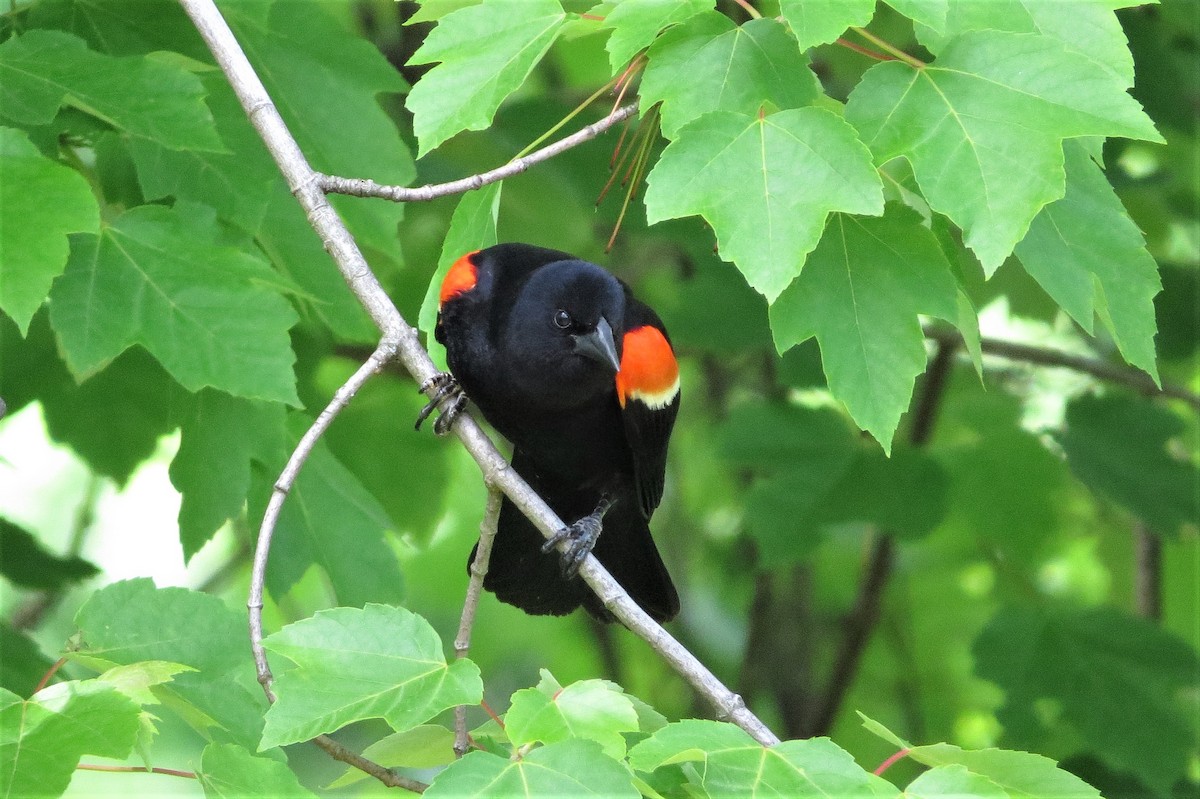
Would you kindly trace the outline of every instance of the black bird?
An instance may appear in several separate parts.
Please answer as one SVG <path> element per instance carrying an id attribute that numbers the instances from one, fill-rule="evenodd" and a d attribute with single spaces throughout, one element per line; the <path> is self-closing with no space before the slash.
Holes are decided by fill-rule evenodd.
<path id="1" fill-rule="evenodd" d="M 591 615 L 608 622 L 613 618 L 576 572 L 591 551 L 644 610 L 659 622 L 673 618 L 679 610 L 679 598 L 650 534 L 648 521 L 662 498 L 667 447 L 680 400 L 678 367 L 663 324 L 653 310 L 634 298 L 628 286 L 601 267 L 565 253 L 513 242 L 466 254 L 450 268 L 441 287 L 436 339 L 445 345 L 451 375 L 434 378 L 439 390 L 418 419 L 418 426 L 436 406 L 444 409 L 434 428 L 444 434 L 466 402 L 458 386 L 513 447 L 512 465 L 564 521 L 577 520 L 550 542 L 505 497 L 484 587 L 503 601 L 534 615 L 563 615 L 582 605 Z M 561 539 L 571 540 L 561 562 L 551 548 Z"/>

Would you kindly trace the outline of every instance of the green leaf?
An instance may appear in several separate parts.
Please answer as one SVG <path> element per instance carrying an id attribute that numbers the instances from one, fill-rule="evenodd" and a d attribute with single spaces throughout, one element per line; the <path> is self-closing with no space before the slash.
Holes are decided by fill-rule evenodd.
<path id="1" fill-rule="evenodd" d="M 761 796 L 866 798 L 875 796 L 871 776 L 855 763 L 852 757 L 826 738 L 785 741 L 768 748 L 757 743 L 747 733 L 731 724 L 713 721 L 685 720 L 668 725 L 630 750 L 629 761 L 634 770 L 649 771 L 670 764 L 691 761 L 700 762 L 695 778 L 707 796 Z"/>
<path id="2" fill-rule="evenodd" d="M 195 396 L 193 407 L 182 422 L 180 445 L 169 471 L 172 484 L 182 495 L 179 517 L 179 531 L 185 559 L 190 559 L 226 521 L 238 517 L 243 512 L 250 486 L 252 460 L 274 464 L 277 459 L 269 457 L 285 443 L 284 410 L 281 405 L 239 398 L 206 388 Z"/>
<path id="3" fill-rule="evenodd" d="M 651 44 L 662 30 L 687 20 L 696 15 L 713 8 L 714 0 L 625 0 L 609 11 L 601 24 L 601 28 L 611 28 L 612 32 L 606 44 L 612 71 L 615 75 L 634 55 Z"/>
<path id="4" fill-rule="evenodd" d="M 918 23 L 936 31 L 941 30 L 946 23 L 951 0 L 886 0 L 887 4 L 900 13 Z"/>
<path id="5" fill-rule="evenodd" d="M 93 594 L 74 617 L 81 643 L 69 656 L 97 670 L 149 661 L 163 661 L 187 666 L 195 670 L 177 673 L 169 683 L 152 686 L 154 692 L 170 699 L 171 708 L 205 736 L 211 736 L 213 728 L 224 730 L 231 739 L 243 745 L 255 745 L 261 733 L 265 699 L 254 681 L 244 616 L 230 609 L 217 597 L 181 588 L 156 589 L 151 580 L 143 578 L 111 584 Z"/>
<path id="6" fill-rule="evenodd" d="M 900 155 L 910 160 L 918 183 L 932 208 L 953 220 L 965 233 L 965 243 L 976 252 L 989 277 L 1024 236 L 1039 209 L 1064 195 L 1063 139 L 1084 136 L 1116 136 L 1161 141 L 1154 127 L 1117 78 L 1095 69 L 1090 59 L 1043 35 L 982 31 L 965 33 L 949 41 L 935 63 L 919 70 L 898 61 L 873 66 L 849 97 L 845 116 L 858 130 L 880 164 Z"/>
<path id="7" fill-rule="evenodd" d="M 173 50 L 198 61 L 211 60 L 211 54 L 196 31 L 195 26 L 178 4 L 156 0 L 44 0 L 28 8 L 30 28 L 55 28 L 67 31 L 86 40 L 92 49 L 114 55 L 142 55 L 157 51 Z"/>
<path id="8" fill-rule="evenodd" d="M 67 270 L 52 289 L 51 320 L 72 372 L 78 377 L 89 376 L 132 344 L 141 344 L 156 357 L 181 384 L 193 392 L 209 385 L 239 396 L 298 404 L 288 330 L 297 318 L 285 299 L 270 287 L 275 275 L 263 262 L 245 252 L 220 244 L 214 219 L 197 205 L 186 209 L 143 206 L 126 211 L 97 235 L 75 235 Z"/>
<path id="9" fill-rule="evenodd" d="M 963 766 L 957 764 L 936 767 L 921 774 L 907 786 L 904 792 L 905 799 L 1009 799 L 1009 793 L 986 777 L 971 772 Z"/>
<path id="10" fill-rule="evenodd" d="M 344 410 L 326 436 L 329 449 L 369 494 L 378 515 L 356 532 L 347 532 L 351 539 L 365 536 L 369 530 L 394 530 L 418 543 L 430 541 L 445 513 L 444 499 L 451 477 L 449 465 L 451 454 L 441 441 L 424 431 L 416 431 L 412 422 L 426 402 L 410 380 L 389 375 L 371 381 L 358 392 L 353 403 Z M 318 387 L 331 397 L 359 365 L 346 359 L 328 359 L 318 370 Z M 360 594 L 364 601 L 398 601 L 400 595 L 394 591 L 371 596 Z M 393 568 L 380 578 L 398 589 L 402 578 Z M 336 521 L 335 528 L 352 526 L 348 521 Z M 370 552 L 378 545 L 367 546 Z"/>
<path id="11" fill-rule="evenodd" d="M 98 682 L 112 686 L 139 705 L 156 705 L 161 703 L 160 697 L 153 692 L 152 688 L 172 681 L 176 675 L 193 669 L 185 665 L 156 660 L 149 660 L 113 667 L 96 678 Z"/>
<path id="12" fill-rule="evenodd" d="M 734 465 L 762 469 L 785 467 L 807 462 L 829 463 L 832 468 L 851 459 L 854 433 L 842 415 L 829 408 L 815 409 L 780 403 L 745 403 L 734 407 L 719 430 L 717 440 L 721 454 Z"/>
<path id="13" fill-rule="evenodd" d="M 663 34 L 652 46 L 640 87 L 642 114 L 661 101 L 661 129 L 667 138 L 676 139 L 683 126 L 706 113 L 719 110 L 754 116 L 766 105 L 774 110 L 798 108 L 812 103 L 820 93 L 820 87 L 801 50 L 782 24 L 772 19 L 757 19 L 737 27 L 728 17 L 710 10 Z"/>
<path id="14" fill-rule="evenodd" d="M 352 15 L 343 12 L 340 19 L 332 13 L 339 5 L 286 0 L 272 3 L 226 3 L 221 10 L 262 79 L 265 87 L 313 167 L 329 175 L 369 176 L 382 184 L 406 185 L 416 176 L 411 154 L 390 115 L 380 107 L 379 94 L 404 92 L 408 85 L 375 45 L 346 29 Z M 372 264 L 378 270 L 384 254 L 396 261 L 399 250 L 396 227 L 403 215 L 404 204 L 332 196 L 331 203 L 362 245 L 379 251 Z M 343 282 L 320 247 L 305 252 L 312 263 L 294 265 L 295 270 L 319 269 L 332 281 Z M 312 285 L 296 277 L 297 282 L 320 298 L 332 295 L 314 291 Z M 295 210 L 295 199 L 283 191 L 287 203 Z M 307 232 L 305 242 L 316 238 Z M 348 295 L 343 286 L 339 296 Z"/>
<path id="15" fill-rule="evenodd" d="M 762 118 L 716 111 L 690 123 L 666 149 L 647 180 L 646 209 L 649 223 L 700 213 L 716 231 L 722 257 L 735 263 L 753 287 L 773 302 L 800 271 L 809 252 L 816 246 L 828 215 L 832 210 L 876 215 L 883 212 L 882 185 L 869 156 L 848 125 L 831 112 L 815 108 L 787 110 Z"/>
<path id="16" fill-rule="evenodd" d="M 90 680 L 60 683 L 46 688 L 28 702 L 0 688 L 0 796 L 29 798 L 60 796 L 67 788 L 82 754 L 124 759 L 132 750 L 138 730 L 138 707 L 115 688 Z"/>
<path id="17" fill-rule="evenodd" d="M 505 731 L 514 745 L 520 746 L 534 742 L 550 744 L 573 738 L 593 740 L 600 744 L 607 755 L 618 760 L 625 756 L 626 744 L 622 733 L 638 731 L 638 717 L 633 705 L 618 685 L 604 680 L 591 679 L 575 682 L 550 695 L 536 688 L 523 689 L 513 695 L 510 708 L 505 717 Z"/>
<path id="18" fill-rule="evenodd" d="M 1053 454 L 1032 434 L 1016 428 L 1014 423 L 993 428 L 979 425 L 975 436 L 935 452 L 945 472 L 954 476 L 949 487 L 947 522 L 984 545 L 1028 558 L 1061 529 L 1068 492 L 1069 477 L 1061 459 Z"/>
<path id="19" fill-rule="evenodd" d="M 1105 396 L 1085 395 L 1070 401 L 1066 413 L 1066 431 L 1059 437 L 1071 469 L 1089 488 L 1121 504 L 1160 535 L 1175 537 L 1185 525 L 1196 525 L 1200 515 L 1200 463 L 1174 455 L 1172 441 L 1185 435 L 1186 427 L 1182 419 L 1162 406 L 1124 394 L 1110 394 Z"/>
<path id="20" fill-rule="evenodd" d="M 0 44 L 0 105 L 8 118 L 26 125 L 48 124 L 63 105 L 76 108 L 106 122 L 134 138 L 145 138 L 175 149 L 189 148 L 220 151 L 224 148 L 215 130 L 212 114 L 203 102 L 204 90 L 196 76 L 166 61 L 142 57 L 113 58 L 89 50 L 82 39 L 57 31 L 33 30 Z"/>
<path id="21" fill-rule="evenodd" d="M 1163 795 L 1186 773 L 1196 734 L 1181 712 L 1180 690 L 1197 690 L 1200 661 L 1191 646 L 1155 624 L 1123 614 L 1110 606 L 1082 609 L 1015 607 L 1002 608 L 981 633 L 973 647 L 977 674 L 1000 685 L 1006 692 L 1005 704 L 998 713 L 1008 740 L 1019 746 L 1032 746 L 1040 737 L 1040 722 L 1032 710 L 1036 699 L 1054 700 L 1061 714 L 1059 721 L 1075 728 L 1092 750 L 1114 768 L 1132 772 Z"/>
<path id="22" fill-rule="evenodd" d="M 451 218 L 449 228 L 444 239 L 437 267 L 426 291 L 418 316 L 418 327 L 426 336 L 426 345 L 441 368 L 446 368 L 444 347 L 434 339 L 434 334 L 439 308 L 439 298 L 442 281 L 454 262 L 467 253 L 486 248 L 497 243 L 496 227 L 503 180 L 462 195 Z"/>
<path id="23" fill-rule="evenodd" d="M 1127 361 L 1158 379 L 1154 341 L 1156 329 L 1153 299 L 1161 289 L 1157 265 L 1146 249 L 1145 239 L 1136 224 L 1132 221 L 1101 170 L 1077 142 L 1065 142 L 1066 195 L 1041 210 L 1015 251 L 1025 268 L 1089 335 L 1092 331 L 1094 314 L 1098 312 Z"/>
<path id="24" fill-rule="evenodd" d="M 61 557 L 46 552 L 32 534 L 15 524 L 0 517 L 0 552 L 4 553 L 0 565 L 0 574 L 16 585 L 27 588 L 44 589 L 61 589 L 70 583 L 79 581 L 94 575 L 99 571 L 93 564 L 77 556 Z"/>
<path id="25" fill-rule="evenodd" d="M 327 326 L 339 340 L 375 344 L 380 333 L 330 259 L 319 237 L 308 222 L 304 212 L 284 186 L 278 186 L 268 205 L 256 242 L 279 272 L 292 280 L 304 293 L 297 302 L 304 316 Z"/>
<path id="26" fill-rule="evenodd" d="M 947 40 L 966 31 L 996 30 L 1020 33 L 1037 33 L 1061 41 L 1067 46 L 1090 59 L 1094 69 L 1107 72 L 1120 79 L 1125 88 L 1133 86 L 1134 64 L 1125 35 L 1113 9 L 1131 5 L 1130 0 L 1072 0 L 1068 2 L 1043 2 L 1039 0 L 989 0 L 985 2 L 956 2 L 948 5 L 943 0 L 942 25 L 926 27 L 927 23 L 917 25 L 918 38 L 931 52 L 938 53 Z M 925 22 L 914 16 L 919 23 Z"/>
<path id="27" fill-rule="evenodd" d="M 483 691 L 477 665 L 463 658 L 447 664 L 443 655 L 441 641 L 427 621 L 406 609 L 369 603 L 364 609 L 338 608 L 319 612 L 311 618 L 294 623 L 264 639 L 265 648 L 295 663 L 295 668 L 278 672 L 274 688 L 279 700 L 268 711 L 261 749 L 303 741 L 363 719 L 382 718 L 399 732 L 410 728 L 455 705 L 479 703 Z"/>
<path id="28" fill-rule="evenodd" d="M 212 743 L 204 749 L 197 777 L 208 799 L 242 799 L 246 797 L 258 796 L 282 799 L 286 797 L 316 797 L 300 784 L 296 774 L 287 764 L 274 759 L 255 756 L 242 747 L 232 744 L 220 744 Z"/>
<path id="29" fill-rule="evenodd" d="M 362 756 L 388 768 L 405 768 L 422 769 L 433 768 L 454 762 L 456 756 L 453 747 L 455 735 L 453 731 L 443 726 L 434 724 L 423 724 L 402 732 L 389 735 L 373 743 L 362 751 Z M 348 767 L 339 778 L 330 783 L 327 787 L 332 790 L 357 783 L 369 778 L 368 774 L 354 767 Z"/>
<path id="30" fill-rule="evenodd" d="M 1099 799 L 1100 793 L 1075 775 L 1057 767 L 1054 761 L 1040 755 L 1025 752 L 997 749 L 967 750 L 948 743 L 913 746 L 904 741 L 882 725 L 860 714 L 866 729 L 897 746 L 909 750 L 906 757 L 934 769 L 943 769 L 956 766 L 964 767 L 969 774 L 984 778 L 1004 791 L 1006 796 L 1046 799 Z"/>
<path id="31" fill-rule="evenodd" d="M 0 261 L 0 308 L 15 321 L 22 334 L 27 332 L 30 319 L 45 300 L 53 280 L 64 270 L 69 250 L 67 234 L 96 231 L 99 226 L 99 209 L 87 182 L 79 173 L 44 157 L 21 131 L 0 127 L 0 217 L 5 221 L 0 227 L 0 251 L 5 255 Z M 30 197 L 38 197 L 38 202 L 29 202 Z"/>
<path id="32" fill-rule="evenodd" d="M 81 632 L 82 644 L 69 656 L 99 669 L 151 660 L 182 664 L 211 675 L 223 672 L 244 663 L 248 649 L 244 620 L 241 615 L 231 610 L 217 597 L 182 588 L 157 589 L 149 578 L 140 578 L 111 584 L 94 593 L 76 614 L 75 623 Z"/>
<path id="33" fill-rule="evenodd" d="M 30 695 L 42 677 L 53 665 L 53 661 L 43 653 L 36 642 L 22 632 L 13 628 L 6 621 L 0 621 L 0 652 L 4 653 L 0 660 L 0 689 L 24 696 Z"/>
<path id="34" fill-rule="evenodd" d="M 146 200 L 174 197 L 207 205 L 215 209 L 221 218 L 251 234 L 257 233 L 264 219 L 271 196 L 283 179 L 241 107 L 223 73 L 217 72 L 203 77 L 209 107 L 213 109 L 217 129 L 229 152 L 215 152 L 191 148 L 182 150 L 172 149 L 147 139 L 136 139 L 130 142 L 130 153 L 136 166 L 138 183 Z"/>
<path id="35" fill-rule="evenodd" d="M 424 155 L 459 131 L 486 129 L 504 99 L 520 86 L 554 41 L 567 17 L 558 0 L 486 0 L 482 4 L 458 10 L 444 16 L 409 61 L 409 65 L 441 62 L 421 78 L 410 92 L 407 106 L 414 116 L 413 127 L 419 143 L 418 156 Z"/>
<path id="36" fill-rule="evenodd" d="M 924 371 L 927 358 L 918 315 L 924 312 L 954 322 L 958 315 L 957 285 L 934 235 L 921 224 L 916 212 L 892 205 L 881 219 L 861 218 L 840 214 L 833 217 L 804 271 L 771 306 L 770 319 L 776 346 L 781 353 L 815 335 L 818 341 L 829 386 L 835 397 L 844 402 L 855 420 L 888 450 L 900 417 L 910 400 L 916 376 Z"/>
<path id="37" fill-rule="evenodd" d="M 870 22 L 875 10 L 875 0 L 781 0 L 780 5 L 781 12 L 799 43 L 801 50 L 834 41 L 850 27 L 861 27 Z"/>
<path id="38" fill-rule="evenodd" d="M 386 540 L 387 533 L 396 527 L 387 512 L 354 474 L 321 441 L 314 449 L 288 495 L 277 523 L 275 548 L 267 574 L 267 587 L 274 596 L 281 597 L 301 578 L 309 566 L 315 563 L 326 572 L 339 603 L 359 607 L 368 602 L 400 602 L 404 595 L 404 582 L 395 553 Z M 277 470 L 273 467 L 268 474 L 258 471 L 258 484 L 253 492 L 252 518 L 262 518 L 270 488 L 277 476 Z M 289 422 L 292 442 L 297 442 L 312 420 L 295 414 Z"/>
<path id="39" fill-rule="evenodd" d="M 521 758 L 513 760 L 483 751 L 474 751 L 449 766 L 435 778 L 429 789 L 422 795 L 430 799 L 465 799 L 470 796 L 491 799 L 559 799 L 563 797 L 592 797 L 608 799 L 637 799 L 639 795 L 632 782 L 632 776 L 624 766 L 605 755 L 597 742 L 582 740 L 567 740 L 534 749 Z"/>
<path id="40" fill-rule="evenodd" d="M 178 412 L 191 406 L 191 398 L 151 355 L 138 347 L 126 350 L 100 371 L 77 385 L 54 352 L 52 364 L 43 362 L 43 367 L 55 377 L 48 381 L 40 393 L 47 428 L 53 439 L 67 444 L 99 474 L 111 477 L 123 485 L 138 466 L 154 453 L 162 436 L 171 433 L 179 424 Z M 43 317 L 31 325 L 31 336 L 44 334 L 37 328 L 44 327 L 47 338 L 53 339 Z"/>
<path id="41" fill-rule="evenodd" d="M 865 443 L 833 410 L 747 403 L 735 408 L 718 432 L 722 453 L 731 463 L 766 474 L 755 482 L 745 501 L 748 532 L 757 540 L 764 565 L 775 567 L 802 561 L 811 555 L 829 526 L 847 522 L 871 522 L 901 537 L 914 537 L 931 531 L 940 521 L 945 511 L 946 486 L 950 483 L 940 466 L 925 454 L 903 447 L 886 459 L 877 446 Z"/>

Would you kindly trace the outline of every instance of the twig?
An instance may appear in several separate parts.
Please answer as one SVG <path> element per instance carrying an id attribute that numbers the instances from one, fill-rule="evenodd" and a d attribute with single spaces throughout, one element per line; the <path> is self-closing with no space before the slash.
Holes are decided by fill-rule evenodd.
<path id="1" fill-rule="evenodd" d="M 269 701 L 273 703 L 276 698 L 271 688 L 273 679 L 262 643 L 262 611 L 266 569 L 272 537 L 283 503 L 295 482 L 300 469 L 309 457 L 319 438 L 366 381 L 381 369 L 393 350 L 391 346 L 381 343 L 367 360 L 335 393 L 333 398 L 298 443 L 274 486 L 263 518 L 255 551 L 248 602 L 251 642 L 258 678 Z"/>
<path id="2" fill-rule="evenodd" d="M 856 675 L 863 651 L 879 619 L 883 592 L 891 573 L 894 560 L 894 539 L 885 531 L 876 535 L 854 605 L 844 623 L 845 634 L 835 656 L 829 683 L 816 714 L 813 728 L 816 735 L 828 734 L 844 698 Z M 952 365 L 957 342 L 938 341 L 937 349 L 927 370 L 923 389 L 915 409 L 909 435 L 909 443 L 915 447 L 924 446 L 929 440 Z"/>
<path id="3" fill-rule="evenodd" d="M 925 69 L 928 65 L 924 62 L 898 48 L 862 27 L 851 27 L 853 31 L 885 52 L 919 70 Z"/>
<path id="4" fill-rule="evenodd" d="M 844 38 L 839 38 L 834 42 L 841 46 L 873 59 L 881 61 L 897 60 L 894 56 L 877 52 Z"/>
<path id="5" fill-rule="evenodd" d="M 484 514 L 480 527 L 480 534 L 476 553 L 470 567 L 470 575 L 459 627 L 454 644 L 456 659 L 465 658 L 469 653 L 471 634 L 482 589 L 484 577 L 487 573 L 491 550 L 496 532 L 503 494 L 493 487 L 489 492 Z M 459 758 L 468 751 L 469 743 L 465 704 L 455 707 L 455 732 L 454 751 Z"/>
<path id="6" fill-rule="evenodd" d="M 319 735 L 311 741 L 324 750 L 332 758 L 356 768 L 373 777 L 389 787 L 399 787 L 415 793 L 422 793 L 429 787 L 424 783 L 404 776 L 354 752 L 327 735 Z"/>
<path id="7" fill-rule="evenodd" d="M 634 102 L 617 109 L 600 120 L 556 142 L 490 171 L 449 182 L 418 187 L 406 187 L 378 184 L 368 179 L 357 179 L 317 174 L 322 187 L 327 192 L 363 197 L 383 198 L 396 202 L 427 201 L 446 196 L 471 191 L 521 173 L 536 164 L 547 160 L 597 136 L 636 113 L 638 104 Z"/>
<path id="8" fill-rule="evenodd" d="M 55 662 L 51 666 L 44 674 L 34 689 L 32 693 L 36 694 L 42 690 L 65 663 L 68 658 L 62 657 Z"/>
<path id="9" fill-rule="evenodd" d="M 1135 562 L 1134 585 L 1136 611 L 1139 616 L 1145 619 L 1157 622 L 1162 620 L 1162 541 L 1144 522 L 1136 521 L 1133 530 L 1133 540 L 1135 552 Z"/>
<path id="10" fill-rule="evenodd" d="M 752 19 L 760 19 L 762 16 L 758 10 L 754 8 L 748 0 L 733 0 L 734 3 L 743 8 Z"/>
<path id="11" fill-rule="evenodd" d="M 887 758 L 872 772 L 877 776 L 882 776 L 885 771 L 896 762 L 908 755 L 911 750 L 907 748 L 903 748 Z"/>
<path id="12" fill-rule="evenodd" d="M 1090 375 L 1104 381 L 1126 386 L 1149 396 L 1161 396 L 1181 400 L 1200 410 L 1200 395 L 1181 386 L 1168 383 L 1156 385 L 1150 376 L 1138 369 L 1113 364 L 1098 358 L 1088 357 L 1049 348 L 985 337 L 980 339 L 980 346 L 983 353 L 1011 360 L 1017 360 L 1040 365 L 1065 368 Z M 931 325 L 924 328 L 924 336 L 937 341 L 961 341 L 958 331 Z"/>
<path id="13" fill-rule="evenodd" d="M 383 334 L 376 354 L 381 362 L 395 355 L 420 385 L 438 371 L 420 343 L 416 330 L 406 323 L 377 280 L 341 220 L 329 204 L 317 173 L 313 171 L 212 0 L 180 0 L 226 75 L 239 100 L 344 278 Z M 592 555 L 587 558 L 579 573 L 613 615 L 644 640 L 715 707 L 718 716 L 735 722 L 763 745 L 777 744 L 778 738 L 695 657 L 642 610 Z M 499 488 L 532 522 L 546 538 L 552 537 L 565 526 L 549 506 L 515 473 L 469 413 L 462 414 L 452 428 L 482 470 L 486 484 Z M 257 562 L 250 605 L 252 646 L 268 696 L 270 674 L 262 648 L 261 601 L 269 532 L 265 518 L 266 544 L 260 532 L 261 567 Z M 331 419 L 331 410 L 340 407 L 338 395 L 305 436 L 287 468 L 297 470 L 308 453 L 299 451 L 309 439 L 315 440 Z M 376 368 L 370 361 L 360 371 L 363 380 Z M 287 490 L 275 492 L 271 501 L 281 503 Z M 358 374 L 337 393 L 345 393 Z"/>
<path id="14" fill-rule="evenodd" d="M 77 770 L 120 773 L 149 773 L 160 774 L 192 779 L 197 779 L 197 775 L 193 772 L 157 767 L 86 764 L 81 763 L 76 766 Z"/>

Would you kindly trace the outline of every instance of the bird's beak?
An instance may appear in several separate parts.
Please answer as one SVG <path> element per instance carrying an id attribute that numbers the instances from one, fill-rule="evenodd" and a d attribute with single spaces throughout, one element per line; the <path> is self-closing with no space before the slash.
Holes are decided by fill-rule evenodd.
<path id="1" fill-rule="evenodd" d="M 616 350 L 612 328 L 605 318 L 601 317 L 593 330 L 586 334 L 574 336 L 575 352 L 603 364 L 610 365 L 615 373 L 620 370 L 620 360 Z"/>

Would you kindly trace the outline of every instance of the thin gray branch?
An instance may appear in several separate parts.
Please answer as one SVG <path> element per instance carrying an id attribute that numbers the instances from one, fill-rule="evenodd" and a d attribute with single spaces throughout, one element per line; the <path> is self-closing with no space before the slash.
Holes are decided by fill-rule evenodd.
<path id="1" fill-rule="evenodd" d="M 484 581 L 488 568 L 492 546 L 496 533 L 503 494 L 495 488 L 490 488 L 483 518 L 480 527 L 480 533 L 477 550 L 470 567 L 470 576 L 459 627 L 454 643 L 456 658 L 463 658 L 469 655 L 471 634 Z M 455 732 L 454 751 L 459 758 L 467 752 L 469 746 L 465 704 L 455 707 Z"/>
<path id="2" fill-rule="evenodd" d="M 416 330 L 406 323 L 376 279 L 339 216 L 327 201 L 320 176 L 311 168 L 212 0 L 180 0 L 226 75 L 239 100 L 343 276 L 383 334 L 375 354 L 381 362 L 395 356 L 420 385 L 437 373 L 437 369 L 420 343 Z M 644 640 L 717 709 L 718 716 L 733 721 L 766 746 L 779 742 L 777 737 L 693 655 L 638 607 L 593 556 L 588 557 L 579 573 L 615 617 Z M 462 414 L 453 429 L 482 470 L 486 484 L 500 489 L 535 525 L 549 539 L 565 526 L 547 504 L 516 474 L 469 414 Z M 280 480 L 281 488 L 272 496 L 272 505 L 281 505 L 287 489 L 284 478 L 300 469 L 312 444 L 354 390 L 346 390 L 361 374 L 363 382 L 379 365 L 369 361 L 335 397 L 300 444 Z M 273 517 L 264 519 L 265 543 L 261 543 L 263 567 L 256 567 L 250 601 L 251 635 L 257 663 L 261 652 L 261 616 L 262 588 L 270 530 L 279 511 L 276 506 Z M 264 689 L 270 697 L 268 666 L 263 652 L 259 680 L 265 675 Z"/>
<path id="3" fill-rule="evenodd" d="M 542 162 L 593 138 L 636 113 L 638 105 L 636 101 L 615 110 L 605 117 L 573 134 L 493 170 L 453 181 L 416 187 L 406 187 L 378 184 L 371 180 L 319 175 L 324 191 L 362 197 L 384 198 L 395 202 L 428 201 L 437 198 L 471 191 L 521 173 L 538 163 Z"/>

